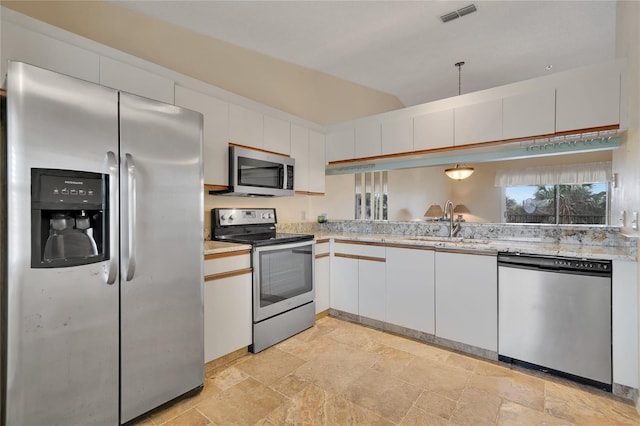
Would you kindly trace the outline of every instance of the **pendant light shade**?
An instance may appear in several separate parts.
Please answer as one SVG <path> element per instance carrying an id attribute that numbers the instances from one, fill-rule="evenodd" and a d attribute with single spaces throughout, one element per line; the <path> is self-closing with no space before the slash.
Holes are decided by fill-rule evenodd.
<path id="1" fill-rule="evenodd" d="M 466 179 L 474 173 L 474 168 L 466 166 L 461 167 L 458 163 L 454 168 L 445 169 L 445 173 L 449 178 L 459 180 Z"/>

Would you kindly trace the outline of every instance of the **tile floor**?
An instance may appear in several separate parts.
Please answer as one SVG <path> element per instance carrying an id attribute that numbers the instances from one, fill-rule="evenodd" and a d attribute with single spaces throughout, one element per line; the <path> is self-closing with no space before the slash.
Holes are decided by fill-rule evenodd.
<path id="1" fill-rule="evenodd" d="M 539 374 L 513 370 L 497 363 L 488 362 L 330 317 L 324 317 L 314 327 L 256 355 L 247 355 L 225 366 L 207 371 L 205 387 L 201 393 L 141 420 L 137 425 L 264 425 L 586 425 L 640 425 L 640 418 L 633 405 L 603 392 L 584 388 L 559 379 L 543 377 Z"/>

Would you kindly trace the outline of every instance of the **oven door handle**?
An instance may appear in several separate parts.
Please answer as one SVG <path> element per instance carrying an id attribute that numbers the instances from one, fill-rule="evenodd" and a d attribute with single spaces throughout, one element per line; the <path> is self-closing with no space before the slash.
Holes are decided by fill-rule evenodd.
<path id="1" fill-rule="evenodd" d="M 313 247 L 315 244 L 315 240 L 307 240 L 305 241 L 292 243 L 278 244 L 274 244 L 256 247 L 255 248 L 255 252 L 257 253 L 265 251 L 284 250 L 292 249 L 309 246 Z"/>

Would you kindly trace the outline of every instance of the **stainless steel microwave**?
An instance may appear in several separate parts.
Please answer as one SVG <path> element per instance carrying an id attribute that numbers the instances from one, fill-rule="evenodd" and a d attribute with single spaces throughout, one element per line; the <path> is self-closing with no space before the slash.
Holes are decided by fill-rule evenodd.
<path id="1" fill-rule="evenodd" d="M 229 148 L 229 186 L 227 190 L 217 191 L 210 191 L 211 194 L 218 195 L 261 196 L 294 196 L 294 177 L 295 159 L 286 156 L 232 145 Z"/>

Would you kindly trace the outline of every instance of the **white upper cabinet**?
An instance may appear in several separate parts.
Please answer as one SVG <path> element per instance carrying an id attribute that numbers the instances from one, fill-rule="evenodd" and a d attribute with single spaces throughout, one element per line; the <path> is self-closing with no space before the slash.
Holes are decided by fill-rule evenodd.
<path id="1" fill-rule="evenodd" d="M 408 152 L 413 151 L 413 118 L 401 118 L 403 119 L 387 120 L 382 122 L 381 133 L 382 143 L 381 141 L 383 155 Z"/>
<path id="2" fill-rule="evenodd" d="M 220 100 L 180 86 L 175 86 L 175 104 L 202 113 L 204 118 L 203 137 L 204 183 L 211 185 L 228 185 L 228 138 L 229 104 Z"/>
<path id="3" fill-rule="evenodd" d="M 36 66 L 95 83 L 99 83 L 100 70 L 99 55 L 75 46 L 18 26 L 10 22 L 3 21 L 1 26 L 0 41 L 1 77 L 6 75 L 8 60 L 23 62 Z"/>
<path id="4" fill-rule="evenodd" d="M 293 124 L 291 126 L 291 157 L 295 159 L 294 180 L 294 186 L 296 191 L 308 191 L 309 185 L 309 130 L 301 126 Z"/>
<path id="5" fill-rule="evenodd" d="M 502 139 L 502 99 L 489 101 L 455 108 L 454 127 L 454 145 L 456 146 L 498 140 Z"/>
<path id="6" fill-rule="evenodd" d="M 284 120 L 279 119 L 265 115 L 264 118 L 264 136 L 263 149 L 281 154 L 288 155 L 291 153 L 291 126 L 289 122 Z"/>
<path id="7" fill-rule="evenodd" d="M 264 128 L 263 114 L 234 104 L 230 104 L 229 111 L 229 142 L 260 149 L 264 146 L 263 142 Z"/>
<path id="8" fill-rule="evenodd" d="M 416 151 L 447 147 L 452 147 L 454 144 L 454 109 L 449 109 L 416 116 L 413 121 L 414 129 L 413 149 Z"/>
<path id="9" fill-rule="evenodd" d="M 616 68 L 608 67 L 598 67 L 579 71 L 572 79 L 568 79 L 557 86 L 557 105 L 556 132 L 619 124 L 620 120 L 620 72 Z"/>
<path id="10" fill-rule="evenodd" d="M 174 104 L 174 82 L 171 80 L 139 68 L 105 57 L 100 57 L 100 84 L 130 93 L 170 104 Z"/>
<path id="11" fill-rule="evenodd" d="M 343 160 L 347 160 L 355 158 L 355 130 L 352 128 L 344 130 L 338 131 L 327 134 L 326 139 L 326 161 L 330 162 Z"/>
<path id="12" fill-rule="evenodd" d="M 325 135 L 319 132 L 313 130 L 309 130 L 309 181 L 308 190 L 309 192 L 322 194 L 325 193 L 325 168 L 326 164 L 325 157 Z"/>
<path id="13" fill-rule="evenodd" d="M 503 120 L 502 139 L 508 139 L 535 136 L 551 134 L 555 132 L 555 88 L 549 88 L 548 89 L 531 92 L 509 97 L 503 99 Z"/>
<path id="14" fill-rule="evenodd" d="M 382 155 L 381 154 L 382 150 L 381 143 L 381 125 L 377 120 L 373 120 L 366 123 L 356 125 L 355 132 L 355 158 L 362 158 Z"/>

